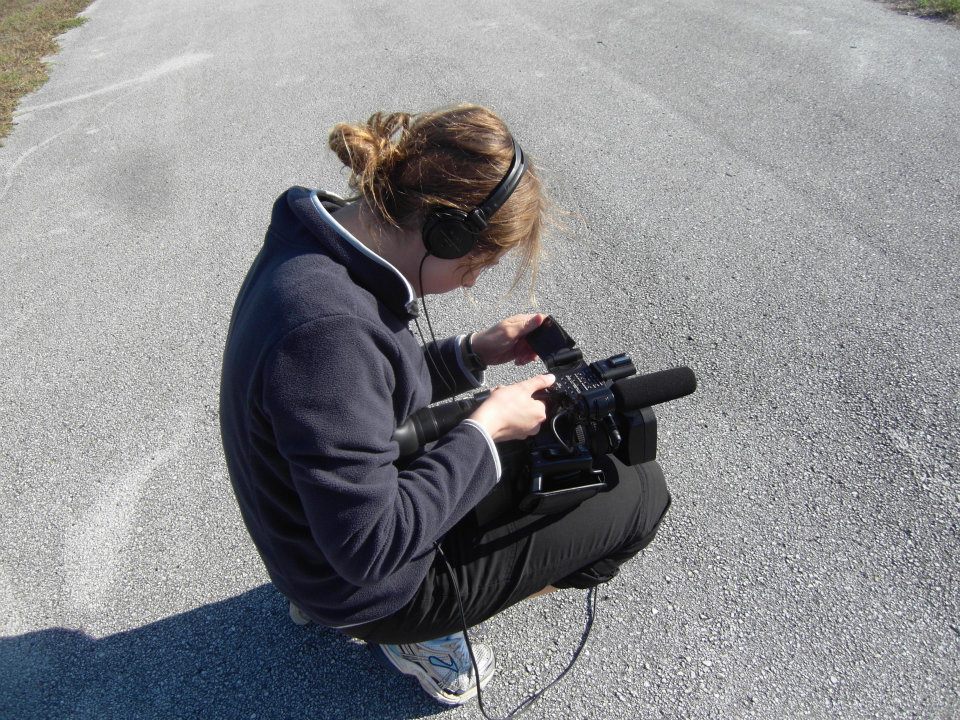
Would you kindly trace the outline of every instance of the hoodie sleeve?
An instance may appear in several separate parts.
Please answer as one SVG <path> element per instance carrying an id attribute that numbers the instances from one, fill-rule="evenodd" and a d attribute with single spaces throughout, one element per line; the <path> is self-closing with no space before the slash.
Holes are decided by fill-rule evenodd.
<path id="1" fill-rule="evenodd" d="M 430 373 L 433 390 L 432 402 L 438 402 L 481 387 L 484 381 L 484 372 L 475 373 L 468 369 L 462 353 L 462 335 L 431 342 L 424 349 L 424 353 Z"/>
<path id="2" fill-rule="evenodd" d="M 392 437 L 396 424 L 393 397 L 396 381 L 393 366 L 401 359 L 392 337 L 373 324 L 351 316 L 333 316 L 303 324 L 281 340 L 265 367 L 263 406 L 275 431 L 277 448 L 287 462 L 314 540 L 327 560 L 340 575 L 355 585 L 375 584 L 409 562 L 432 550 L 433 544 L 486 495 L 498 480 L 499 468 L 484 431 L 464 421 L 401 472 L 394 465 L 399 449 Z"/>

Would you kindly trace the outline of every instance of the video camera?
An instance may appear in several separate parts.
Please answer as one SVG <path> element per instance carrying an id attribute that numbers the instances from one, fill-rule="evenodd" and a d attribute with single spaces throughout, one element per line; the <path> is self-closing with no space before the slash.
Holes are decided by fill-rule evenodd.
<path id="1" fill-rule="evenodd" d="M 556 379 L 554 385 L 533 395 L 545 403 L 548 417 L 536 435 L 526 441 L 529 451 L 519 478 L 519 508 L 525 513 L 543 515 L 561 512 L 578 504 L 607 487 L 603 471 L 596 466 L 596 459 L 603 455 L 612 454 L 628 466 L 656 459 L 657 420 L 650 406 L 686 396 L 696 390 L 696 378 L 690 368 L 680 367 L 640 376 L 630 356 L 625 353 L 587 364 L 575 342 L 552 317 L 548 316 L 540 326 L 526 336 L 527 341 Z M 490 395 L 484 391 L 471 398 L 419 410 L 397 428 L 393 438 L 399 443 L 401 458 L 412 455 L 420 447 L 439 438 L 472 412 Z"/>

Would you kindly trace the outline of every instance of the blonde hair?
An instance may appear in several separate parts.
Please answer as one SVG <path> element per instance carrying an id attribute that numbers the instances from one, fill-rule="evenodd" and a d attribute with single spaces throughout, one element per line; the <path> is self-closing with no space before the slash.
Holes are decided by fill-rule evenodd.
<path id="1" fill-rule="evenodd" d="M 364 124 L 339 123 L 329 133 L 329 146 L 350 171 L 349 186 L 387 223 L 406 230 L 419 230 L 431 208 L 448 207 L 468 212 L 483 202 L 508 171 L 514 156 L 513 137 L 503 120 L 490 110 L 481 106 L 464 104 L 414 115 L 401 112 L 373 114 Z M 540 179 L 529 155 L 525 153 L 526 170 L 517 187 L 480 235 L 476 247 L 460 262 L 466 273 L 494 264 L 501 255 L 516 248 L 520 250 L 520 262 L 515 283 L 529 270 L 535 281 L 541 246 L 540 239 L 547 207 Z"/>

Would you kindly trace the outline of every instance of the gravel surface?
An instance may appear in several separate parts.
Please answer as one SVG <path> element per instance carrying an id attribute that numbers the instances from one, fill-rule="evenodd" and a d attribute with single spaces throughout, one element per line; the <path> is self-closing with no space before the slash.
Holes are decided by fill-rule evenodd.
<path id="1" fill-rule="evenodd" d="M 565 680 L 528 711 L 529 718 L 954 718 L 960 716 L 960 555 L 958 242 L 960 216 L 960 31 L 897 14 L 867 0 L 448 3 L 310 3 L 99 0 L 85 25 L 66 34 L 49 83 L 22 103 L 14 132 L 0 151 L 0 436 L 0 718 L 476 718 L 477 705 L 443 711 L 406 679 L 385 673 L 361 646 L 323 629 L 292 626 L 243 529 L 225 475 L 216 417 L 219 362 L 232 300 L 259 245 L 272 200 L 292 183 L 343 190 L 345 177 L 324 142 L 330 125 L 381 109 L 423 109 L 463 99 L 489 104 L 507 118 L 523 146 L 541 165 L 562 221 L 552 232 L 536 299 L 500 293 L 511 268 L 492 271 L 472 294 L 430 300 L 438 334 L 477 328 L 531 307 L 554 313 L 592 359 L 628 350 L 643 372 L 689 364 L 701 380 L 695 396 L 659 407 L 660 455 L 675 501 L 656 542 L 600 592 L 598 616 L 584 654 Z M 580 637 L 586 613 L 584 593 L 565 591 L 514 607 L 475 631 L 497 651 L 499 672 L 486 693 L 488 710 L 501 715 L 563 670 Z M 491 374 L 494 383 L 523 377 L 513 370 Z"/>

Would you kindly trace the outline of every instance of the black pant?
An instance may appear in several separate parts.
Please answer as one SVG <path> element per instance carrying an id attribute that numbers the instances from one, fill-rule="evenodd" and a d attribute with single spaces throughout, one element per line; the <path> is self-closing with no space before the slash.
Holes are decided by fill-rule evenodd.
<path id="1" fill-rule="evenodd" d="M 441 546 L 457 577 L 468 627 L 483 621 L 549 585 L 561 588 L 590 588 L 608 581 L 617 574 L 620 566 L 651 542 L 671 500 L 661 469 L 655 461 L 631 467 L 608 455 L 598 462 L 610 487 L 567 512 L 546 516 L 521 515 L 513 512 L 481 527 L 473 515 L 463 519 L 442 539 Z M 415 596 L 402 608 L 386 618 L 343 630 L 350 636 L 370 642 L 395 644 L 421 642 L 462 630 L 456 594 L 445 561 L 438 555 Z"/>

